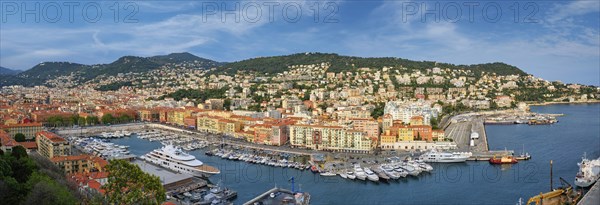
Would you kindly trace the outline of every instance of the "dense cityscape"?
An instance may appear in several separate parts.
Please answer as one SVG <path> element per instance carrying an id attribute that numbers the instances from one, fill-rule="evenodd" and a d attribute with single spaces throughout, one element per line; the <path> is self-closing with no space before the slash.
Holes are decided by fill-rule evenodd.
<path id="1" fill-rule="evenodd" d="M 557 204 L 600 205 L 600 58 L 599 1 L 477 1 L 473 2 L 427 1 L 215 1 L 158 1 L 86 1 L 64 2 L 36 1 L 0 2 L 0 205 L 60 204 L 255 205 L 363 204 L 497 204 L 540 205 Z"/>

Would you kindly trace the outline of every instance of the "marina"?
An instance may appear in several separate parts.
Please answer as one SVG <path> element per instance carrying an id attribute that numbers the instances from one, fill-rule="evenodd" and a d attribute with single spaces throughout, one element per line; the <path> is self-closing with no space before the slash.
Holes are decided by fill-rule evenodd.
<path id="1" fill-rule="evenodd" d="M 323 204 L 342 203 L 350 204 L 397 201 L 399 203 L 418 201 L 424 203 L 460 203 L 461 201 L 447 197 L 436 198 L 428 197 L 431 193 L 442 193 L 449 196 L 458 195 L 467 191 L 474 196 L 486 196 L 485 200 L 480 198 L 467 196 L 466 198 L 474 203 L 482 203 L 493 201 L 503 204 L 512 204 L 520 198 L 526 199 L 539 194 L 542 190 L 546 190 L 549 174 L 544 165 L 552 158 L 556 165 L 565 168 L 555 169 L 554 175 L 567 179 L 574 179 L 577 172 L 576 163 L 580 161 L 582 153 L 587 151 L 589 156 L 600 156 L 596 145 L 600 144 L 597 135 L 597 117 L 589 115 L 581 119 L 568 118 L 575 112 L 594 113 L 589 111 L 599 107 L 586 108 L 561 105 L 557 108 L 561 112 L 567 113 L 561 123 L 544 127 L 523 125 L 506 126 L 502 125 L 487 125 L 486 130 L 490 148 L 497 151 L 486 151 L 487 155 L 473 151 L 473 156 L 490 157 L 507 152 L 512 154 L 520 161 L 516 164 L 490 165 L 484 157 L 476 161 L 468 161 L 461 163 L 430 163 L 432 171 L 422 171 L 415 177 L 410 173 L 417 173 L 403 163 L 407 156 L 417 160 L 419 153 L 397 153 L 398 157 L 365 155 L 357 156 L 338 153 L 323 157 L 313 157 L 303 150 L 298 154 L 253 148 L 262 146 L 245 147 L 223 142 L 223 140 L 211 140 L 207 147 L 188 152 L 203 162 L 215 165 L 222 173 L 208 177 L 211 182 L 221 182 L 226 187 L 231 187 L 237 191 L 237 196 L 232 203 L 244 203 L 262 194 L 261 190 L 269 190 L 275 186 L 290 186 L 290 177 L 296 178 L 296 185 L 311 194 L 311 203 Z M 129 146 L 130 153 L 140 156 L 164 145 L 158 140 L 152 141 L 134 136 L 108 140 L 117 145 Z M 295 168 L 248 162 L 239 159 L 244 154 L 273 157 L 277 161 L 285 159 L 289 162 L 301 163 L 310 168 L 302 170 Z M 209 154 L 215 151 L 239 153 L 238 159 L 227 159 Z M 519 154 L 513 150 L 522 150 L 525 143 L 527 152 L 535 156 L 525 162 L 518 159 Z M 565 127 L 584 126 L 588 129 L 576 129 L 581 132 L 574 136 Z M 492 183 L 499 188 L 495 194 L 489 194 L 484 188 Z M 379 194 L 385 191 L 401 192 L 411 189 L 402 196 Z M 575 139 L 562 137 L 567 136 L 586 142 L 564 147 Z M 378 178 L 378 183 L 373 183 L 368 177 L 365 168 L 370 169 L 372 179 Z M 360 193 L 369 193 L 355 196 L 348 196 L 340 193 Z M 325 171 L 316 173 L 311 172 L 313 164 L 315 171 Z M 319 163 L 309 164 L 313 158 Z M 533 109 L 549 109 L 547 106 Z M 205 136 L 200 136 L 197 140 L 203 140 Z M 271 150 L 279 150 L 283 148 L 276 147 Z M 465 187 L 459 191 L 456 186 Z M 555 146 L 559 149 L 548 149 Z M 146 130 L 138 130 L 142 133 Z"/>

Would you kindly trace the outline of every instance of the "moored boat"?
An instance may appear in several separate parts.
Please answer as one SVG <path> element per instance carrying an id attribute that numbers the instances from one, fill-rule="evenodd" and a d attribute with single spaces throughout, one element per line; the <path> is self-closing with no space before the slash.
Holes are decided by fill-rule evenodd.
<path id="1" fill-rule="evenodd" d="M 517 159 L 512 156 L 503 156 L 499 158 L 495 156 L 489 159 L 490 164 L 514 164 L 518 162 Z"/>

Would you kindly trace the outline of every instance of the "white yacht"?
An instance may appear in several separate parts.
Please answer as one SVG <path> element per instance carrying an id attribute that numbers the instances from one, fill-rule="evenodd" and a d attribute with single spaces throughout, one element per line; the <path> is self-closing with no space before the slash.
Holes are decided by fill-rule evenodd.
<path id="1" fill-rule="evenodd" d="M 352 179 L 352 180 L 356 178 L 356 177 L 352 171 L 348 171 L 346 174 L 348 179 Z"/>
<path id="2" fill-rule="evenodd" d="M 464 162 L 473 154 L 469 152 L 455 152 L 451 153 L 447 152 L 438 152 L 437 150 L 433 149 L 429 151 L 420 156 L 419 159 L 425 162 L 447 163 Z"/>
<path id="3" fill-rule="evenodd" d="M 392 166 L 385 164 L 381 165 L 380 164 L 380 169 L 384 171 L 383 172 L 391 178 L 393 179 L 397 179 L 401 177 L 401 175 L 395 171 L 394 172 L 394 168 Z"/>
<path id="4" fill-rule="evenodd" d="M 377 174 L 373 172 L 370 168 L 364 168 L 365 174 L 366 174 L 368 179 L 375 182 L 379 181 L 379 178 Z"/>
<path id="5" fill-rule="evenodd" d="M 585 157 L 585 154 L 583 158 L 582 156 L 582 160 L 578 165 L 580 168 L 575 178 L 575 185 L 579 186 L 580 187 L 588 187 L 595 183 L 600 177 L 600 158 L 594 160 L 590 160 Z"/>
<path id="6" fill-rule="evenodd" d="M 366 174 L 360 166 L 361 165 L 356 164 L 354 167 L 354 172 L 357 179 L 364 180 L 368 177 L 367 176 Z"/>
<path id="7" fill-rule="evenodd" d="M 220 172 L 217 168 L 207 165 L 202 162 L 198 160 L 192 155 L 188 154 L 180 149 L 182 148 L 171 145 L 167 145 L 159 149 L 156 149 L 149 153 L 141 157 L 142 159 L 152 163 L 172 170 L 177 172 L 191 174 L 189 175 L 205 178 L 215 174 L 219 174 Z"/>

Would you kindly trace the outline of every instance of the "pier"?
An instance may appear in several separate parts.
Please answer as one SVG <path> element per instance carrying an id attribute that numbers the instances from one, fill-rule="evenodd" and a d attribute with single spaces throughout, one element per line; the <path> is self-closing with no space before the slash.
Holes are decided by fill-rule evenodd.
<path id="1" fill-rule="evenodd" d="M 293 193 L 292 191 L 275 187 L 260 195 L 244 203 L 244 205 L 255 205 L 255 204 L 274 205 L 295 204 L 300 205 L 308 205 L 310 200 L 310 195 L 307 193 Z"/>
<path id="2" fill-rule="evenodd" d="M 513 156 L 518 160 L 528 160 L 528 157 L 516 156 L 514 150 L 489 150 L 489 147 L 486 130 L 484 125 L 485 117 L 478 115 L 459 115 L 450 119 L 448 124 L 445 129 L 446 137 L 452 139 L 457 145 L 458 151 L 465 152 L 472 152 L 473 155 L 467 160 L 472 161 L 486 161 L 495 156 L 500 157 L 509 155 Z M 473 144 L 471 145 L 471 133 L 477 133 L 477 138 L 473 140 Z"/>
<path id="3" fill-rule="evenodd" d="M 595 205 L 600 204 L 600 183 L 598 182 L 596 182 L 593 186 L 586 194 L 578 203 L 578 205 Z"/>

